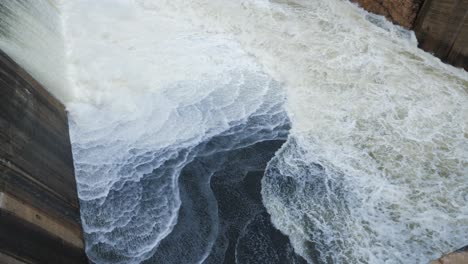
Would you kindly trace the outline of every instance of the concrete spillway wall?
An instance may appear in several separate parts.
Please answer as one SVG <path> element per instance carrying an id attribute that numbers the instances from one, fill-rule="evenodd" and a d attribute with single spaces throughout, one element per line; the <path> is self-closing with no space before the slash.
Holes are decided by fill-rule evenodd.
<path id="1" fill-rule="evenodd" d="M 453 252 L 445 255 L 438 259 L 431 262 L 430 264 L 463 264 L 468 263 L 468 246 L 467 246 Z"/>
<path id="2" fill-rule="evenodd" d="M 468 70 L 468 0 L 426 0 L 419 12 L 414 29 L 418 39 L 420 47 L 425 50 L 432 53 L 446 62 L 458 67 L 462 67 Z"/>
<path id="3" fill-rule="evenodd" d="M 420 48 L 433 54 L 445 62 L 464 69 L 468 70 L 468 0 L 351 0 L 357 3 L 370 12 L 386 16 L 390 20 L 397 24 L 409 29 L 413 29 L 418 39 Z"/>
<path id="4" fill-rule="evenodd" d="M 76 186 L 66 112 L 63 105 L 48 92 L 24 70 L 4 53 L 0 50 L 0 263 L 87 263 L 80 220 L 79 203 Z"/>

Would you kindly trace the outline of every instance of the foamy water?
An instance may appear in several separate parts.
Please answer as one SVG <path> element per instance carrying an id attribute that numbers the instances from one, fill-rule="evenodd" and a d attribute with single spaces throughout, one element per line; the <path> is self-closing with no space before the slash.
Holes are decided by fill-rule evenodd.
<path id="1" fill-rule="evenodd" d="M 292 124 L 287 141 L 269 163 L 262 182 L 262 198 L 273 225 L 290 238 L 295 251 L 311 263 L 423 263 L 467 244 L 468 222 L 468 73 L 442 63 L 435 57 L 418 49 L 414 35 L 376 16 L 368 14 L 346 1 L 334 0 L 266 1 L 190 0 L 155 1 L 149 0 L 76 0 L 62 2 L 59 7 L 63 20 L 68 78 L 67 101 L 75 162 L 88 255 L 95 263 L 140 263 L 157 253 L 162 241 L 170 235 L 176 225 L 181 204 L 179 182 L 181 171 L 197 157 L 249 146 L 261 141 L 284 138 L 283 125 Z M 199 240 L 189 263 L 211 263 L 218 230 L 214 228 L 194 235 Z M 229 141 L 212 148 L 206 147 L 216 136 L 227 137 Z M 211 209 L 217 210 L 211 193 L 202 193 Z M 164 259 L 164 264 L 177 261 Z"/>
<path id="2" fill-rule="evenodd" d="M 66 89 L 65 54 L 62 27 L 62 20 L 58 9 L 56 0 L 2 0 L 0 3 L 0 49 L 5 52 L 47 88 L 56 97 L 63 101 L 70 100 L 73 96 L 70 90 Z"/>

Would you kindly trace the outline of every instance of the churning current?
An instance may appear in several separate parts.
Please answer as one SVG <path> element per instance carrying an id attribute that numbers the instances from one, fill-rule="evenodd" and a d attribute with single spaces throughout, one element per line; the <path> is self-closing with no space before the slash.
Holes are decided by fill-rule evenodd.
<path id="1" fill-rule="evenodd" d="M 93 263 L 272 263 L 426 263 L 446 252 L 465 246 L 468 232 L 468 73 L 444 64 L 431 55 L 418 49 L 414 34 L 366 12 L 345 0 L 72 0 L 54 4 L 60 12 L 59 27 L 63 34 L 67 89 L 51 84 L 51 92 L 65 102 L 69 113 L 72 144 L 88 256 Z M 3 48 L 15 53 L 14 44 L 0 42 Z M 55 82 L 37 72 L 43 83 Z"/>

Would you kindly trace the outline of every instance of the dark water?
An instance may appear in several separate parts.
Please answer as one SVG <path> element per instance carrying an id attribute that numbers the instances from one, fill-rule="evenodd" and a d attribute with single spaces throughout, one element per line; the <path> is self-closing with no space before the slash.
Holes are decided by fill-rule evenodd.
<path id="1" fill-rule="evenodd" d="M 179 179 L 182 206 L 179 212 L 178 221 L 171 234 L 163 240 L 154 256 L 144 263 L 196 263 L 206 245 L 212 244 L 211 252 L 203 252 L 207 255 L 204 263 L 307 263 L 294 253 L 288 239 L 272 226 L 270 218 L 261 201 L 261 180 L 267 163 L 285 141 L 279 140 L 268 140 L 245 147 L 202 157 L 198 157 L 184 169 Z"/>
<path id="2" fill-rule="evenodd" d="M 306 263 L 302 258 L 295 254 L 288 238 L 279 232 L 271 223 L 261 198 L 261 181 L 267 164 L 284 142 L 289 126 L 284 122 L 271 122 L 279 125 L 270 129 L 257 129 L 265 126 L 260 124 L 271 121 L 262 116 L 261 120 L 250 119 L 248 123 L 234 128 L 220 136 L 215 137 L 197 148 L 196 156 L 183 170 L 179 178 L 180 193 L 182 204 L 179 211 L 177 223 L 172 231 L 161 243 L 152 257 L 143 263 L 207 263 L 272 263 Z M 273 119 L 285 118 L 284 113 L 267 117 Z"/>

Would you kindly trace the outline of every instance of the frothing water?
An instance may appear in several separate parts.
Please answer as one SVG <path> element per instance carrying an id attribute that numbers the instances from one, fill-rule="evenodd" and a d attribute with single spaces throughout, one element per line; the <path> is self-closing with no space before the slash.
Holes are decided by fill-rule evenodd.
<path id="1" fill-rule="evenodd" d="M 435 57 L 418 49 L 414 34 L 390 23 L 383 18 L 366 13 L 347 1 L 335 0 L 197 0 L 73 0 L 52 4 L 48 1 L 24 2 L 37 8 L 43 5 L 53 7 L 63 26 L 63 63 L 66 67 L 68 84 L 61 99 L 67 104 L 88 257 L 96 263 L 423 263 L 468 243 L 468 73 L 442 63 Z M 21 29 L 5 22 L 23 19 L 22 15 L 2 21 L 1 49 L 13 54 L 23 43 L 48 42 L 51 34 L 27 27 L 33 34 L 18 39 Z M 18 6 L 1 4 L 0 8 L 19 15 Z M 55 75 L 47 72 L 35 72 L 35 77 L 41 81 Z M 43 54 L 56 53 L 44 48 Z M 54 57 L 39 55 L 41 59 Z"/>
<path id="2" fill-rule="evenodd" d="M 72 90 L 66 89 L 65 52 L 62 25 L 62 21 L 56 0 L 0 0 L 0 49 L 5 52 L 33 76 L 37 80 L 47 87 L 54 96 L 63 101 L 71 99 L 72 95 Z"/>

